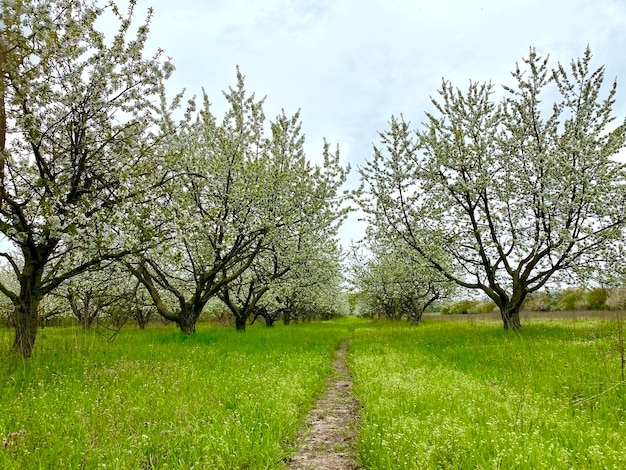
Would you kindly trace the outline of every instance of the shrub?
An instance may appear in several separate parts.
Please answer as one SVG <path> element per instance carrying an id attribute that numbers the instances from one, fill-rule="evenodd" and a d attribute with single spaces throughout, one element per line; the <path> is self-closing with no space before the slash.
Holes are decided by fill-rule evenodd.
<path id="1" fill-rule="evenodd" d="M 585 296 L 586 297 L 585 293 L 582 289 L 578 288 L 569 288 L 562 291 L 560 299 L 557 304 L 558 310 L 569 311 L 584 310 L 586 306 Z"/>
<path id="2" fill-rule="evenodd" d="M 481 304 L 482 302 L 474 300 L 462 300 L 454 303 L 450 305 L 442 307 L 441 314 L 471 314 L 478 313 L 475 309 L 477 305 Z"/>
<path id="3" fill-rule="evenodd" d="M 608 297 L 608 293 L 607 289 L 602 288 L 598 287 L 591 290 L 587 292 L 586 297 L 586 305 L 587 309 L 592 310 L 605 310 L 607 307 L 606 302 Z"/>
<path id="4" fill-rule="evenodd" d="M 483 301 L 485 302 L 480 302 L 474 307 L 473 311 L 468 312 L 471 313 L 484 314 L 493 312 L 496 308 L 496 304 L 492 301 Z"/>
<path id="5" fill-rule="evenodd" d="M 524 302 L 522 306 L 522 310 L 534 311 L 538 311 L 545 312 L 557 310 L 558 296 L 555 295 L 549 292 L 540 292 L 538 293 L 534 293 L 528 296 Z"/>

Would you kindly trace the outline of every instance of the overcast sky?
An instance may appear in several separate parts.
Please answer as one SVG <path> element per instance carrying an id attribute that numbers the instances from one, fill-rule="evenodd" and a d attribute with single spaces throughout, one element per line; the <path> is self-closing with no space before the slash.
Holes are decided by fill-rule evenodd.
<path id="1" fill-rule="evenodd" d="M 496 84 L 511 83 L 510 73 L 533 46 L 540 55 L 550 54 L 552 64 L 568 62 L 582 55 L 587 45 L 591 47 L 595 66 L 605 65 L 607 80 L 618 79 L 618 93 L 615 111 L 620 117 L 626 114 L 626 0 L 300 0 L 139 0 L 137 13 L 140 18 L 149 6 L 155 7 L 149 44 L 151 48 L 160 47 L 172 58 L 177 70 L 169 84 L 171 91 L 187 88 L 189 95 L 196 94 L 204 87 L 213 102 L 215 113 L 221 116 L 225 109 L 221 91 L 234 84 L 237 64 L 246 78 L 247 90 L 266 97 L 265 115 L 272 119 L 283 107 L 289 115 L 300 109 L 308 157 L 314 161 L 320 156 L 324 136 L 339 147 L 344 161 L 352 164 L 351 186 L 357 182 L 356 168 L 370 157 L 372 142 L 377 140 L 377 132 L 385 130 L 391 115 L 403 113 L 406 119 L 418 125 L 430 107 L 429 97 L 437 92 L 443 77 L 465 90 L 470 80 L 491 81 Z M 363 226 L 352 218 L 341 232 L 344 245 L 362 235 Z"/>

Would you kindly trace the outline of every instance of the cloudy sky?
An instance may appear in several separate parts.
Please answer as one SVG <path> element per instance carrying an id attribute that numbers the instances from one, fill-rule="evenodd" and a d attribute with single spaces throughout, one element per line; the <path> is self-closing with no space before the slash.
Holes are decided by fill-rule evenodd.
<path id="1" fill-rule="evenodd" d="M 588 44 L 591 48 L 596 66 L 605 65 L 607 80 L 618 79 L 618 93 L 615 111 L 621 117 L 626 113 L 626 0 L 237 0 L 138 0 L 137 14 L 141 17 L 149 6 L 155 8 L 149 46 L 162 48 L 172 60 L 177 69 L 169 85 L 171 90 L 187 89 L 189 95 L 198 94 L 203 86 L 213 102 L 216 114 L 221 115 L 225 109 L 221 91 L 234 84 L 237 64 L 246 77 L 247 90 L 267 97 L 265 110 L 268 117 L 274 117 L 283 107 L 289 115 L 300 109 L 307 142 L 307 154 L 313 161 L 320 156 L 324 137 L 339 145 L 344 161 L 352 165 L 351 186 L 358 181 L 355 169 L 371 156 L 371 143 L 377 140 L 377 132 L 384 130 L 391 115 L 403 113 L 408 120 L 418 125 L 430 108 L 429 97 L 435 94 L 444 77 L 463 89 L 471 80 L 511 83 L 510 73 L 533 46 L 542 55 L 549 54 L 553 62 L 569 63 L 571 59 L 582 55 Z M 352 217 L 341 233 L 344 244 L 361 236 L 363 226 Z"/>

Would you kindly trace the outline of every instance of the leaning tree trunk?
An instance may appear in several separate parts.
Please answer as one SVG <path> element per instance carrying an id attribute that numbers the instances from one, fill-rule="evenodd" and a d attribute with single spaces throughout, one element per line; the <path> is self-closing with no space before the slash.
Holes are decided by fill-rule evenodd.
<path id="1" fill-rule="evenodd" d="M 411 325 L 416 326 L 420 323 L 423 317 L 423 314 L 426 308 L 432 301 L 427 303 L 426 306 L 420 306 L 416 300 L 412 296 L 409 300 L 411 305 L 411 310 L 409 318 Z"/>
<path id="2" fill-rule="evenodd" d="M 421 321 L 423 316 L 423 312 L 419 312 L 417 313 L 413 313 L 410 318 L 411 325 L 415 326 L 419 325 Z"/>

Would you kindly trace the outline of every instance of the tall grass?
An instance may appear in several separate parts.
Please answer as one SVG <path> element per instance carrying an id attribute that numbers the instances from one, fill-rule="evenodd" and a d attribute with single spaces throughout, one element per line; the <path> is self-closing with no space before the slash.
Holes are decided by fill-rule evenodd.
<path id="1" fill-rule="evenodd" d="M 67 328 L 42 330 L 33 359 L 24 362 L 6 354 L 0 358 L 0 468 L 101 468 L 132 469 L 204 468 L 243 469 L 282 468 L 296 446 L 296 436 L 306 414 L 324 388 L 335 348 L 350 335 L 349 364 L 355 379 L 354 391 L 363 406 L 358 432 L 358 451 L 363 469 L 498 468 L 622 468 L 626 458 L 626 389 L 621 374 L 623 352 L 617 322 L 602 320 L 535 320 L 526 322 L 520 335 L 503 332 L 499 322 L 452 322 L 429 319 L 417 328 L 403 323 L 373 323 L 357 320 L 264 328 L 256 325 L 243 335 L 231 329 L 203 327 L 191 338 L 166 327 L 143 331 L 126 329 L 111 343 L 97 333 Z M 5 352 L 10 344 L 9 331 L 0 330 L 0 345 Z"/>
<path id="2" fill-rule="evenodd" d="M 567 469 L 576 468 L 623 468 L 626 457 L 624 438 L 626 434 L 626 391 L 621 376 L 616 323 L 605 321 L 536 322 L 526 323 L 520 335 L 503 332 L 499 324 L 488 322 L 448 322 L 432 320 L 416 328 L 395 324 L 381 324 L 356 330 L 350 349 L 350 364 L 355 377 L 354 391 L 364 406 L 359 441 L 359 455 L 364 468 L 388 469 L 407 468 L 533 468 Z"/>
<path id="3" fill-rule="evenodd" d="M 251 468 L 280 468 L 293 450 L 297 432 L 307 411 L 324 388 L 334 350 L 346 335 L 347 327 L 330 324 L 315 324 L 273 328 L 253 327 L 243 335 L 231 329 L 204 327 L 194 337 L 186 337 L 171 329 L 125 330 L 111 343 L 95 332 L 49 328 L 42 330 L 33 359 L 26 362 L 4 355 L 0 369 L 0 440 L 0 468 L 112 468 L 117 469 L 164 468 Z M 0 340 L 6 352 L 9 332 L 2 331 Z"/>

